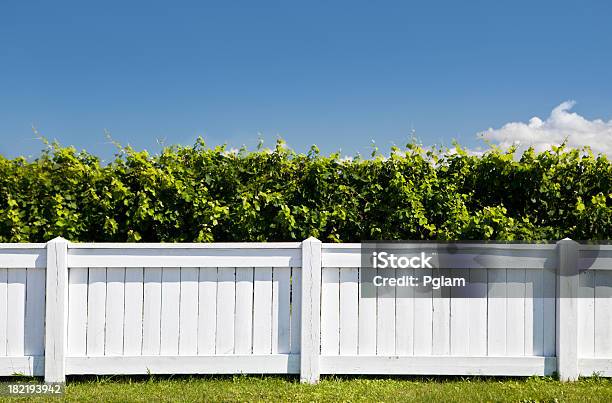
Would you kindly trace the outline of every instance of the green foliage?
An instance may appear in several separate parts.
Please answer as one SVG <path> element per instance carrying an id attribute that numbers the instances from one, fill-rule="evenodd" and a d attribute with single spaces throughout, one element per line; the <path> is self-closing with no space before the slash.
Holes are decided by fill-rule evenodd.
<path id="1" fill-rule="evenodd" d="M 96 156 L 52 143 L 34 160 L 0 158 L 0 242 L 42 242 L 59 235 L 74 241 L 142 241 L 159 242 L 266 241 L 302 240 L 311 235 L 328 242 L 346 242 L 370 239 L 439 240 L 486 239 L 509 240 L 571 239 L 612 239 L 612 165 L 605 156 L 595 156 L 586 150 L 567 150 L 562 146 L 539 154 L 530 149 L 521 155 L 493 148 L 481 156 L 473 156 L 458 148 L 456 152 L 440 149 L 425 150 L 413 143 L 402 150 L 394 147 L 387 158 L 375 150 L 371 158 L 343 159 L 338 153 L 323 157 L 314 145 L 307 154 L 296 154 L 279 141 L 274 149 L 228 151 L 225 147 L 208 148 L 201 139 L 189 147 L 167 147 L 158 155 L 122 147 L 112 162 L 103 165 Z"/>

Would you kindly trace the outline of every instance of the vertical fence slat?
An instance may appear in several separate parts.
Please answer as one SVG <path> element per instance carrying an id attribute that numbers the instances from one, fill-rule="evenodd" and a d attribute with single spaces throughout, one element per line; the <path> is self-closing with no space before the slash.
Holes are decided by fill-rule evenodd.
<path id="1" fill-rule="evenodd" d="M 435 355 L 450 355 L 450 289 L 446 288 L 441 288 L 437 290 L 432 290 L 433 299 L 432 334 L 432 353 Z M 439 274 L 434 272 L 434 276 L 441 275 L 446 271 L 443 270 Z"/>
<path id="2" fill-rule="evenodd" d="M 413 355 L 414 335 L 414 320 L 413 316 L 414 308 L 414 291 L 413 287 L 399 287 L 396 291 L 396 297 L 395 306 L 396 338 L 395 342 L 396 348 L 396 354 L 402 356 L 408 356 Z M 398 278 L 404 276 L 414 276 L 414 269 L 407 268 L 405 269 L 397 269 L 398 274 Z"/>
<path id="3" fill-rule="evenodd" d="M 86 268 L 73 268 L 69 270 L 68 303 L 68 351 L 71 356 L 85 356 L 87 349 L 86 345 L 87 333 L 87 329 L 88 269 Z"/>
<path id="4" fill-rule="evenodd" d="M 273 268 L 273 307 L 274 305 L 272 322 L 273 326 L 272 337 L 272 353 L 277 353 L 284 354 L 289 353 L 290 343 L 290 332 L 289 328 L 290 312 L 290 268 Z"/>
<path id="5" fill-rule="evenodd" d="M 44 326 L 45 304 L 45 271 L 37 268 L 27 268 L 26 291 L 25 333 L 24 354 L 34 356 L 42 356 L 44 353 Z"/>
<path id="6" fill-rule="evenodd" d="M 161 316 L 162 296 L 161 292 L 162 268 L 144 268 L 144 293 L 143 316 L 143 330 L 142 355 L 160 355 L 160 336 Z"/>
<path id="7" fill-rule="evenodd" d="M 358 280 L 358 268 L 345 268 L 340 270 L 340 324 L 339 328 L 340 334 L 340 355 L 357 355 L 358 351 L 358 291 L 359 287 Z"/>
<path id="8" fill-rule="evenodd" d="M 479 268 L 470 268 L 469 273 L 470 283 L 466 292 L 470 295 L 469 302 L 468 328 L 469 330 L 469 355 L 482 356 L 487 355 L 487 315 L 488 303 L 487 298 L 488 290 L 487 269 Z"/>
<path id="9" fill-rule="evenodd" d="M 253 354 L 271 354 L 271 343 L 272 299 L 272 268 L 258 267 L 254 269 L 254 295 L 253 318 Z"/>
<path id="10" fill-rule="evenodd" d="M 414 291 L 415 295 L 414 304 L 414 355 L 432 355 L 432 331 L 433 309 L 432 290 L 425 287 L 416 287 Z M 432 269 L 417 269 L 415 274 L 421 282 L 424 275 L 432 275 Z"/>
<path id="11" fill-rule="evenodd" d="M 507 281 L 506 285 L 507 289 L 506 318 L 506 354 L 510 356 L 523 356 L 525 353 L 525 269 L 513 269 L 507 271 Z"/>
<path id="12" fill-rule="evenodd" d="M 7 350 L 7 329 L 8 321 L 7 323 L 8 305 L 7 280 L 7 268 L 0 268 L 0 356 L 6 356 Z"/>
<path id="13" fill-rule="evenodd" d="M 217 267 L 203 267 L 199 269 L 199 277 L 198 328 L 198 355 L 213 355 L 215 351 L 216 319 L 217 283 Z"/>
<path id="14" fill-rule="evenodd" d="M 7 317 L 7 356 L 24 356 L 24 350 L 25 313 L 26 295 L 26 269 L 8 269 L 7 281 L 8 287 L 7 291 L 8 295 L 9 307 Z"/>
<path id="15" fill-rule="evenodd" d="M 161 299 L 162 303 L 161 308 L 161 322 L 160 355 L 178 355 L 179 341 L 179 324 L 180 320 L 179 316 L 180 290 L 180 268 L 176 267 L 170 267 L 168 268 L 162 268 Z"/>
<path id="16" fill-rule="evenodd" d="M 302 269 L 297 267 L 292 267 L 291 272 L 292 272 L 291 279 L 291 296 L 292 300 L 291 307 L 291 344 L 290 348 L 292 354 L 296 354 L 300 352 L 301 324 L 301 309 L 302 301 L 301 286 Z"/>
<path id="17" fill-rule="evenodd" d="M 106 268 L 89 268 L 88 305 L 87 334 L 87 355 L 96 356 L 100 356 L 104 355 L 106 311 Z"/>
<path id="18" fill-rule="evenodd" d="M 339 355 L 339 268 L 322 268 L 321 283 L 321 355 Z"/>
<path id="19" fill-rule="evenodd" d="M 395 355 L 395 286 L 384 292 L 388 293 L 384 296 L 380 295 L 380 287 L 377 291 L 377 314 L 376 329 L 377 333 L 376 338 L 376 354 L 384 356 Z M 381 275 L 385 278 L 391 278 L 395 277 L 395 269 L 378 269 L 378 275 Z"/>
<path id="20" fill-rule="evenodd" d="M 450 354 L 458 356 L 468 356 L 470 345 L 469 309 L 471 301 L 468 296 L 464 287 L 451 288 L 450 313 Z M 465 278 L 469 282 L 469 269 L 456 270 L 456 276 L 459 278 Z"/>
<path id="21" fill-rule="evenodd" d="M 235 268 L 231 267 L 218 267 L 217 312 L 216 354 L 234 354 L 234 332 L 235 310 Z"/>
<path id="22" fill-rule="evenodd" d="M 595 288 L 594 301 L 595 305 L 594 332 L 595 336 L 594 341 L 594 353 L 595 357 L 612 357 L 612 271 L 600 271 L 595 273 Z"/>
<path id="23" fill-rule="evenodd" d="M 543 274 L 542 270 L 534 269 L 527 269 L 525 273 L 525 326 L 525 342 L 524 351 L 526 356 L 542 356 L 544 352 L 544 333 L 543 310 Z"/>
<path id="24" fill-rule="evenodd" d="M 143 322 L 144 286 L 143 268 L 126 268 L 125 273 L 125 303 L 124 326 L 124 354 L 130 356 L 138 356 L 142 354 Z"/>
<path id="25" fill-rule="evenodd" d="M 582 358 L 595 358 L 595 271 L 586 271 L 579 274 L 579 289 L 578 312 L 578 356 Z"/>
<path id="26" fill-rule="evenodd" d="M 104 355 L 123 355 L 124 327 L 125 286 L 125 268 L 107 268 L 107 274 L 106 285 L 107 289 L 106 304 L 105 333 L 105 349 Z"/>
<path id="27" fill-rule="evenodd" d="M 197 349 L 198 311 L 198 285 L 199 269 L 192 267 L 184 267 L 180 269 L 180 282 L 179 333 L 179 355 L 197 355 Z"/>
<path id="28" fill-rule="evenodd" d="M 556 356 L 556 340 L 557 336 L 556 331 L 556 324 L 557 320 L 556 315 L 557 310 L 555 297 L 557 284 L 556 272 L 552 270 L 543 270 L 543 308 L 544 356 L 551 357 Z"/>
<path id="29" fill-rule="evenodd" d="M 506 273 L 506 269 L 489 269 L 488 272 L 488 323 L 487 327 L 488 339 L 488 346 L 487 350 L 489 356 L 501 356 L 506 355 L 506 330 L 507 320 L 506 315 L 507 309 L 506 307 L 507 303 L 506 284 L 507 280 Z"/>
<path id="30" fill-rule="evenodd" d="M 253 330 L 253 268 L 246 267 L 236 268 L 236 305 L 235 328 L 235 354 L 251 354 L 253 346 L 252 340 Z"/>
<path id="31" fill-rule="evenodd" d="M 375 326 L 377 319 L 377 299 L 369 297 L 367 298 L 362 295 L 363 290 L 361 280 L 359 286 L 359 305 L 358 309 L 359 321 L 358 348 L 358 353 L 361 355 L 376 355 L 376 326 Z M 363 278 L 365 270 L 373 270 L 366 268 L 359 268 L 360 278 Z"/>

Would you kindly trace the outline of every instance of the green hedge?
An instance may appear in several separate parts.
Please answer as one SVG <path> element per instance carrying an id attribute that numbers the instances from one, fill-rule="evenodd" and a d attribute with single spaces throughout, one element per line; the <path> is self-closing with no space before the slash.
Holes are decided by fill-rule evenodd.
<path id="1" fill-rule="evenodd" d="M 104 165 L 95 155 L 52 144 L 34 160 L 0 158 L 0 242 L 42 242 L 59 235 L 74 241 L 163 241 L 167 242 L 256 241 L 281 241 L 302 240 L 311 235 L 328 242 L 351 242 L 369 239 L 456 240 L 473 239 L 526 240 L 559 239 L 612 239 L 612 165 L 605 156 L 595 157 L 586 150 L 567 150 L 561 146 L 540 154 L 529 150 L 522 155 L 493 149 L 478 157 L 461 151 L 454 153 L 438 149 L 425 150 L 411 143 L 403 150 L 392 148 L 389 156 L 374 155 L 370 158 L 342 159 L 338 153 L 323 157 L 315 146 L 306 154 L 296 154 L 279 142 L 274 150 L 228 152 L 224 147 L 209 148 L 199 139 L 193 147 L 168 147 L 157 155 L 122 147 L 112 162 Z"/>

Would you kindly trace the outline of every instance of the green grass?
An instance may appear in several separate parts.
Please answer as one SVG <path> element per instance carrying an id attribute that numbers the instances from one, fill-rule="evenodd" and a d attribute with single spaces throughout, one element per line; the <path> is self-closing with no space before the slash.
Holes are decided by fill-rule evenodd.
<path id="1" fill-rule="evenodd" d="M 491 402 L 537 402 L 612 401 L 612 380 L 600 378 L 586 378 L 573 383 L 562 383 L 551 378 L 417 378 L 413 377 L 381 378 L 343 378 L 331 377 L 323 378 L 318 385 L 302 385 L 296 378 L 279 377 L 235 376 L 231 377 L 169 377 L 131 378 L 127 377 L 79 378 L 68 380 L 65 399 L 71 401 L 225 401 L 389 401 L 460 402 L 482 401 Z M 22 399 L 18 401 L 49 401 L 49 399 Z"/>

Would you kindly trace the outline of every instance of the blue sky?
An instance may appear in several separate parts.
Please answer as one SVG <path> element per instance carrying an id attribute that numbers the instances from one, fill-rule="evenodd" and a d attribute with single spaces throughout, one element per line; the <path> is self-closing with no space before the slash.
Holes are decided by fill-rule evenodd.
<path id="1" fill-rule="evenodd" d="M 509 122 L 527 122 L 535 115 L 545 121 L 553 109 L 566 100 L 578 101 L 573 110 L 589 125 L 596 118 L 603 119 L 602 133 L 612 133 L 612 6 L 607 1 L 411 2 L 316 1 L 302 2 L 239 1 L 225 2 L 186 1 L 54 2 L 8 0 L 0 3 L 0 153 L 8 156 L 36 154 L 42 146 L 31 131 L 32 124 L 45 136 L 108 157 L 114 152 L 103 133 L 107 129 L 118 142 L 157 151 L 157 138 L 168 143 L 190 144 L 201 134 L 208 143 L 255 146 L 260 133 L 270 146 L 279 135 L 300 152 L 315 142 L 325 152 L 341 150 L 343 154 L 367 153 L 372 139 L 383 149 L 393 144 L 404 144 L 413 129 L 424 144 L 450 144 L 453 137 L 469 147 L 477 147 L 476 133 L 492 127 L 498 129 Z M 603 141 L 593 133 L 595 144 Z"/>

